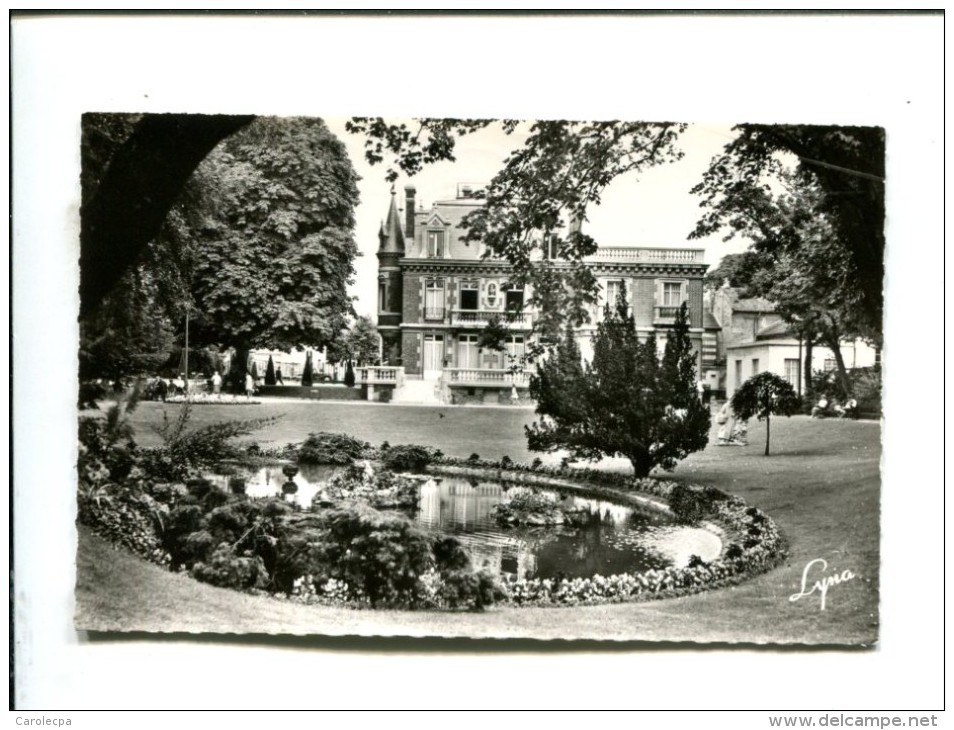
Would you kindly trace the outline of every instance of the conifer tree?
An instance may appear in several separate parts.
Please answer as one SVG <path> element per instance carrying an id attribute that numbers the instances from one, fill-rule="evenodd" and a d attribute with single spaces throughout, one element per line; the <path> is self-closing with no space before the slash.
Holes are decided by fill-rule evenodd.
<path id="1" fill-rule="evenodd" d="M 572 327 L 568 325 L 561 341 L 531 379 L 530 394 L 536 401 L 540 420 L 526 428 L 529 449 L 537 451 L 567 450 L 573 458 L 595 460 L 605 456 L 623 456 L 629 459 L 637 477 L 647 476 L 656 465 L 670 471 L 681 458 L 706 447 L 710 422 L 709 412 L 695 396 L 695 374 L 694 357 L 688 335 L 687 306 L 681 306 L 660 362 L 654 332 L 640 342 L 625 296 L 621 293 L 614 309 L 608 308 L 593 340 L 593 361 L 583 365 Z"/>
<path id="2" fill-rule="evenodd" d="M 272 386 L 276 385 L 276 376 L 275 369 L 272 356 L 270 354 L 269 357 L 266 369 L 265 379 L 264 381 L 266 386 Z"/>

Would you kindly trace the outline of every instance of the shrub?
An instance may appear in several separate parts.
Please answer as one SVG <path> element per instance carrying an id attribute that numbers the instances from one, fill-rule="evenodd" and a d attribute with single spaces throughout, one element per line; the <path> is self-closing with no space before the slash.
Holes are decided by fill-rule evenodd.
<path id="1" fill-rule="evenodd" d="M 321 432 L 310 434 L 298 449 L 298 461 L 302 463 L 337 465 L 347 465 L 364 456 L 371 448 L 370 444 L 345 434 Z"/>
<path id="2" fill-rule="evenodd" d="M 433 553 L 437 570 L 442 574 L 457 571 L 468 570 L 471 566 L 471 561 L 469 556 L 458 539 L 453 537 L 442 537 L 435 540 L 433 544 Z"/>
<path id="3" fill-rule="evenodd" d="M 233 420 L 212 424 L 190 431 L 186 429 L 191 415 L 191 405 L 186 401 L 175 419 L 170 420 L 164 411 L 162 425 L 156 429 L 163 441 L 162 447 L 141 450 L 140 461 L 142 468 L 156 478 L 166 480 L 185 480 L 196 473 L 213 468 L 225 460 L 241 460 L 244 453 L 229 441 L 233 439 L 274 423 L 279 417 L 243 420 Z"/>
<path id="4" fill-rule="evenodd" d="M 420 580 L 432 565 L 431 538 L 401 515 L 357 506 L 345 509 L 330 510 L 321 515 L 321 522 L 327 533 L 327 540 L 316 547 L 316 559 L 322 564 L 328 566 L 328 577 L 343 581 L 367 597 L 372 605 L 412 606 L 422 598 L 425 589 Z"/>
<path id="5" fill-rule="evenodd" d="M 265 587 L 268 580 L 267 572 L 261 558 L 252 554 L 237 555 L 228 544 L 224 543 L 218 545 L 209 557 L 207 562 L 197 562 L 190 572 L 197 580 L 221 587 L 243 590 Z"/>
<path id="6" fill-rule="evenodd" d="M 86 525 L 103 538 L 147 560 L 160 564 L 168 563 L 168 555 L 159 536 L 159 529 L 161 522 L 161 506 L 147 495 L 127 487 L 110 483 L 92 488 L 80 485 L 77 502 L 79 522 Z"/>
<path id="7" fill-rule="evenodd" d="M 679 484 L 675 484 L 668 497 L 669 505 L 675 517 L 676 521 L 685 524 L 693 524 L 703 519 L 710 512 L 710 501 L 701 490 Z"/>
<path id="8" fill-rule="evenodd" d="M 441 455 L 439 451 L 418 445 L 399 445 L 390 447 L 386 452 L 381 454 L 381 460 L 386 469 L 398 472 L 423 472 L 427 466 Z"/>
<path id="9" fill-rule="evenodd" d="M 353 367 L 350 359 L 347 363 L 344 378 L 344 383 L 346 387 L 351 388 L 355 386 L 356 379 Z"/>
<path id="10" fill-rule="evenodd" d="M 562 524 L 565 516 L 556 501 L 547 495 L 537 493 L 524 489 L 513 491 L 510 501 L 493 506 L 493 515 L 499 524 Z"/>
<path id="11" fill-rule="evenodd" d="M 443 574 L 438 590 L 437 597 L 440 603 L 449 608 L 464 608 L 469 610 L 478 611 L 506 598 L 507 594 L 492 574 L 484 570 L 473 572 L 466 570 L 459 570 Z"/>
<path id="12" fill-rule="evenodd" d="M 415 480 L 399 476 L 382 468 L 369 474 L 361 467 L 354 465 L 345 471 L 334 475 L 326 482 L 324 493 L 317 492 L 312 501 L 312 508 L 320 508 L 325 499 L 329 497 L 334 500 L 359 500 L 369 505 L 380 509 L 387 508 L 412 508 L 417 506 L 419 500 L 420 484 Z"/>

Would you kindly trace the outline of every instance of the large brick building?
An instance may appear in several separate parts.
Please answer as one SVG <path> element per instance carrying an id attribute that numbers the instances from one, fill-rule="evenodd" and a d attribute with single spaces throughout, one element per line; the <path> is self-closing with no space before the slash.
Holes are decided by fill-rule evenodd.
<path id="1" fill-rule="evenodd" d="M 417 207 L 414 186 L 406 186 L 403 216 L 394 188 L 389 211 L 379 231 L 378 327 L 382 340 L 382 358 L 386 366 L 403 368 L 404 390 L 430 396 L 431 390 L 444 402 L 508 402 L 526 397 L 527 374 L 513 372 L 510 365 L 524 353 L 533 336 L 534 310 L 523 306 L 533 293 L 508 286 L 511 265 L 503 260 L 483 259 L 480 245 L 463 241 L 462 218 L 483 203 L 472 195 L 473 187 L 459 184 L 456 198 L 436 202 L 427 211 Z M 640 332 L 656 331 L 661 347 L 681 303 L 689 302 L 690 335 L 699 354 L 698 371 L 701 376 L 717 359 L 714 344 L 704 347 L 703 300 L 704 253 L 703 249 L 610 247 L 600 249 L 588 261 L 601 286 L 600 302 L 591 313 L 592 323 L 579 329 L 579 340 L 584 359 L 592 353 L 591 339 L 607 300 L 614 301 L 619 287 L 624 287 Z M 508 331 L 504 353 L 478 346 L 479 333 L 492 320 L 514 310 L 520 313 L 503 318 Z"/>

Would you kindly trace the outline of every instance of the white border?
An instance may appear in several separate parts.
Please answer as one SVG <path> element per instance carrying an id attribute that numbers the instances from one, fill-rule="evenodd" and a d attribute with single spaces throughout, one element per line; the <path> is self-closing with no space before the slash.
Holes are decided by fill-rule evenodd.
<path id="1" fill-rule="evenodd" d="M 943 16 L 913 16 L 536 18 L 193 18 L 48 17 L 13 21 L 13 329 L 16 538 L 17 704 L 30 708 L 525 707 L 938 708 L 941 697 L 942 464 L 940 313 L 943 305 L 942 192 Z M 72 416 L 78 231 L 79 114 L 87 110 L 245 112 L 323 115 L 556 117 L 873 124 L 888 127 L 887 377 L 883 507 L 882 642 L 876 651 L 832 653 L 686 651 L 535 653 L 364 653 L 284 646 L 160 642 L 85 643 L 72 631 L 74 420 Z"/>

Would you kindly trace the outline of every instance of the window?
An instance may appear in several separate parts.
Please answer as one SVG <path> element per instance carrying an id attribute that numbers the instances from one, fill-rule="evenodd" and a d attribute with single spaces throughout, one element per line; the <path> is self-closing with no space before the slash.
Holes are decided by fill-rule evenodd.
<path id="1" fill-rule="evenodd" d="M 555 235 L 551 235 L 543 242 L 544 256 L 545 259 L 553 260 L 559 258 L 559 238 Z"/>
<path id="2" fill-rule="evenodd" d="M 424 315 L 426 320 L 440 320 L 444 318 L 444 279 L 428 279 L 425 283 L 425 308 Z"/>
<path id="3" fill-rule="evenodd" d="M 505 343 L 508 354 L 512 360 L 516 361 L 523 357 L 525 353 L 525 338 L 521 335 L 508 336 Z"/>
<path id="4" fill-rule="evenodd" d="M 752 376 L 759 374 L 759 358 L 752 358 Z"/>
<path id="5" fill-rule="evenodd" d="M 611 280 L 606 282 L 605 283 L 605 298 L 604 307 L 609 309 L 610 312 L 615 312 L 618 299 L 624 282 L 617 280 Z"/>
<path id="6" fill-rule="evenodd" d="M 835 370 L 837 366 L 835 358 L 825 358 L 823 367 L 825 372 L 831 372 Z"/>
<path id="7" fill-rule="evenodd" d="M 464 334 L 459 336 L 458 341 L 458 367 L 463 368 L 474 368 L 478 367 L 478 346 L 477 348 L 478 335 L 474 334 Z"/>
<path id="8" fill-rule="evenodd" d="M 743 381 L 742 378 L 742 360 L 738 358 L 735 362 L 735 389 L 741 386 Z"/>
<path id="9" fill-rule="evenodd" d="M 389 311 L 388 292 L 388 286 L 386 281 L 379 281 L 379 312 L 385 312 Z"/>
<path id="10" fill-rule="evenodd" d="M 799 360 L 796 358 L 786 358 L 784 361 L 784 374 L 785 380 L 797 390 L 799 387 Z"/>
<path id="11" fill-rule="evenodd" d="M 524 294 L 523 288 L 518 286 L 512 286 L 507 289 L 505 296 L 505 306 L 508 311 L 519 311 L 523 308 Z"/>
<path id="12" fill-rule="evenodd" d="M 671 307 L 678 307 L 682 302 L 682 284 L 678 282 L 664 282 L 662 292 L 662 306 Z"/>
<path id="13" fill-rule="evenodd" d="M 459 305 L 461 310 L 475 310 L 479 309 L 478 302 L 478 291 L 479 287 L 477 281 L 462 281 L 460 284 L 460 301 Z"/>
<path id="14" fill-rule="evenodd" d="M 445 232 L 442 230 L 429 230 L 427 233 L 427 254 L 429 258 L 444 258 L 445 252 Z"/>

